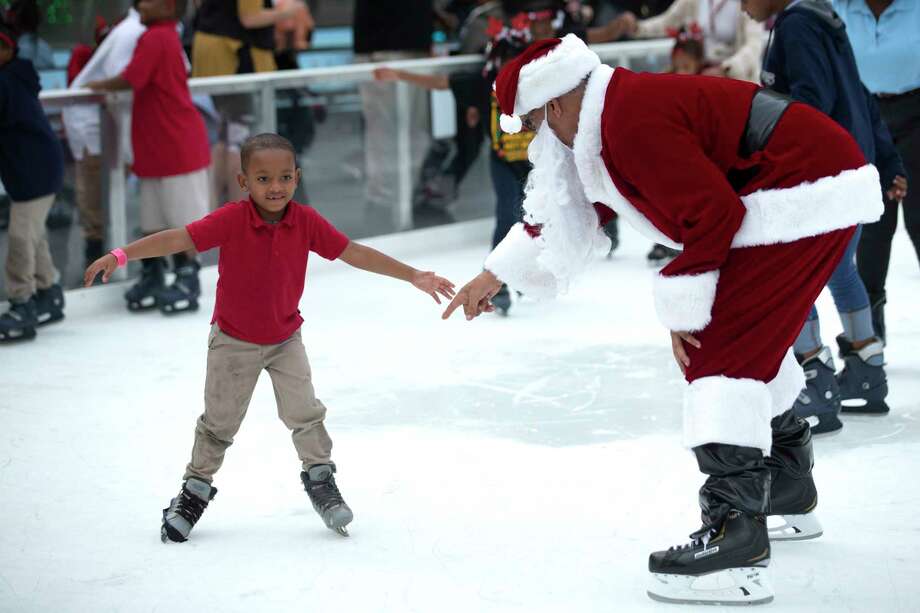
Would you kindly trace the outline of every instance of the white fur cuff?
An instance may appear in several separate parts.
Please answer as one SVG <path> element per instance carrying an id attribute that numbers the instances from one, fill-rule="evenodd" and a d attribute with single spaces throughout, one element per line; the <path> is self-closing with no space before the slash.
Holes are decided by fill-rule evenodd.
<path id="1" fill-rule="evenodd" d="M 777 375 L 766 384 L 772 400 L 772 416 L 775 417 L 791 409 L 798 396 L 805 387 L 806 383 L 803 370 L 796 359 L 791 347 L 784 358 Z"/>
<path id="2" fill-rule="evenodd" d="M 509 231 L 505 238 L 495 247 L 485 261 L 484 268 L 494 274 L 499 280 L 532 297 L 539 298 L 556 296 L 556 281 L 554 276 L 539 265 L 538 260 L 540 249 L 538 241 L 529 235 L 523 223 L 516 223 Z"/>
<path id="3" fill-rule="evenodd" d="M 761 449 L 765 456 L 770 454 L 772 442 L 771 418 L 772 414 L 772 397 L 765 383 L 752 379 L 735 379 L 722 376 L 712 376 L 695 380 L 687 389 L 684 396 L 683 421 L 684 446 L 691 448 L 710 443 L 721 443 Z"/>
<path id="4" fill-rule="evenodd" d="M 656 312 L 660 322 L 669 330 L 692 332 L 704 329 L 710 323 L 712 306 L 714 302 L 719 275 L 719 271 L 715 270 L 696 275 L 665 276 L 660 274 L 656 275 L 654 286 L 654 299 Z"/>

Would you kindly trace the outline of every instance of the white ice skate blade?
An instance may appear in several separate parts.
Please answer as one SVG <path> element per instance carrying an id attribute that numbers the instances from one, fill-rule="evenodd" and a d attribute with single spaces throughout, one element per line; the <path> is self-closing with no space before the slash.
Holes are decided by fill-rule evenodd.
<path id="1" fill-rule="evenodd" d="M 765 604 L 773 601 L 774 593 L 768 568 L 763 567 L 738 567 L 697 576 L 654 573 L 650 573 L 648 595 L 651 599 L 662 602 L 681 604 L 721 605 L 746 605 Z"/>
<path id="2" fill-rule="evenodd" d="M 799 540 L 806 540 L 820 537 L 823 533 L 823 528 L 815 513 L 809 513 L 800 515 L 781 515 L 768 517 L 768 533 L 770 541 Z M 770 523 L 777 523 L 778 525 L 770 527 Z"/>

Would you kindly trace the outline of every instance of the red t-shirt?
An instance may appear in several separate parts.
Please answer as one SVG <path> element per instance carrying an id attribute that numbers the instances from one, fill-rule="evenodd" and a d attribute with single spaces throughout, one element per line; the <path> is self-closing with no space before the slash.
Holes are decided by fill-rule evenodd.
<path id="1" fill-rule="evenodd" d="M 308 254 L 312 251 L 329 260 L 338 259 L 349 243 L 349 239 L 311 207 L 291 201 L 280 222 L 274 223 L 263 221 L 250 199 L 224 205 L 206 217 L 185 226 L 199 253 L 220 246 L 216 300 L 212 323 L 216 322 L 222 331 L 238 339 L 257 344 L 276 344 L 286 339 L 298 329 L 303 321 L 298 308 L 305 284 Z"/>
<path id="2" fill-rule="evenodd" d="M 131 84 L 134 91 L 132 123 L 132 139 L 134 155 L 134 173 L 140 177 L 151 178 L 171 176 L 190 173 L 206 167 L 210 164 L 210 149 L 204 121 L 194 106 L 188 87 L 184 55 L 174 21 L 162 21 L 151 24 L 139 39 L 131 61 L 121 76 Z"/>

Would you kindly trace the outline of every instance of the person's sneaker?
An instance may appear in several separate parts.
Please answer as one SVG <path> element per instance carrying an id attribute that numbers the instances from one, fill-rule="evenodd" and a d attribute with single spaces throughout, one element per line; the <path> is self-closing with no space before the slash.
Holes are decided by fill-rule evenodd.
<path id="1" fill-rule="evenodd" d="M 161 533 L 161 542 L 183 542 L 187 540 L 191 531 L 217 492 L 217 488 L 200 479 L 191 476 L 184 483 L 178 495 L 172 499 L 169 506 L 163 510 Z"/>
<path id="2" fill-rule="evenodd" d="M 837 376 L 842 404 L 841 412 L 845 414 L 884 415 L 890 411 L 885 401 L 888 391 L 887 378 L 884 367 L 883 344 L 881 340 L 876 340 L 859 350 L 855 350 L 847 339 L 841 335 L 837 337 L 840 354 L 844 360 L 845 366 Z"/>
<path id="3" fill-rule="evenodd" d="M 38 325 L 35 299 L 30 297 L 26 302 L 10 302 L 10 309 L 0 317 L 0 342 L 8 342 L 31 339 L 36 336 L 36 326 Z"/>
<path id="4" fill-rule="evenodd" d="M 313 465 L 309 470 L 301 472 L 301 479 L 315 510 L 320 516 L 328 528 L 344 536 L 348 536 L 347 526 L 353 519 L 353 513 L 344 501 L 335 481 L 334 475 L 336 469 L 334 464 Z"/>
<path id="5" fill-rule="evenodd" d="M 36 308 L 36 313 L 37 325 L 41 326 L 64 319 L 63 308 L 65 304 L 64 294 L 62 288 L 59 284 L 55 284 L 45 289 L 38 289 L 34 297 Z"/>
<path id="6" fill-rule="evenodd" d="M 818 436 L 839 432 L 844 427 L 838 416 L 841 409 L 841 397 L 835 373 L 833 358 L 829 348 L 824 345 L 819 353 L 807 359 L 803 359 L 801 355 L 796 356 L 802 366 L 806 381 L 806 386 L 800 393 L 793 406 L 793 414 L 808 421 L 813 435 Z"/>

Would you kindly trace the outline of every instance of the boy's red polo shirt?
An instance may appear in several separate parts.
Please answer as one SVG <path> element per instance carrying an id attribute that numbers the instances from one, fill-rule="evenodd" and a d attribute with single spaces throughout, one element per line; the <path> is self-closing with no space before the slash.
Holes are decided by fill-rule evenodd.
<path id="1" fill-rule="evenodd" d="M 206 129 L 203 119 L 193 104 L 188 87 L 184 52 L 179 39 L 174 20 L 152 23 L 139 39 L 130 63 L 121 75 L 134 89 L 132 117 L 132 140 L 134 157 L 133 172 L 141 178 L 156 178 L 192 173 L 210 165 L 210 151 Z"/>
<path id="2" fill-rule="evenodd" d="M 286 339 L 298 329 L 303 321 L 298 308 L 305 284 L 308 254 L 312 251 L 329 260 L 338 259 L 349 243 L 349 239 L 311 207 L 291 201 L 282 219 L 274 224 L 263 221 L 250 199 L 226 204 L 202 219 L 185 226 L 199 253 L 220 246 L 216 300 L 212 323 L 216 322 L 222 331 L 238 339 L 257 344 L 276 344 Z"/>

